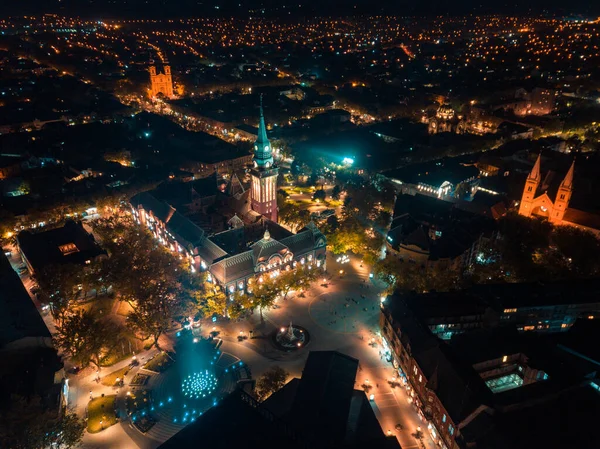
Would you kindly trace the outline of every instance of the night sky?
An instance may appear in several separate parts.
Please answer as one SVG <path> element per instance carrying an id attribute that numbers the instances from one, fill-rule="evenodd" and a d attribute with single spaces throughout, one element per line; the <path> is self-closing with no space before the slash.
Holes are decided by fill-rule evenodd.
<path id="1" fill-rule="evenodd" d="M 3 2 L 1 15 L 34 14 L 55 12 L 64 15 L 141 18 L 146 17 L 173 17 L 234 16 L 245 17 L 249 15 L 282 16 L 346 15 L 361 14 L 426 15 L 501 14 L 543 14 L 565 16 L 581 15 L 594 17 L 600 15 L 600 1 L 590 0 L 535 0 L 510 1 L 472 0 L 433 0 L 427 1 L 383 0 L 187 0 L 20 0 L 15 2 Z"/>

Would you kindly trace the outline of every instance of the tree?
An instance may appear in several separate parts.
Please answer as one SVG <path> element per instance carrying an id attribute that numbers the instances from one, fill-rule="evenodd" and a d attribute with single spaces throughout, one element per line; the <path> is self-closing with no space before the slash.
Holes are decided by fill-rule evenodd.
<path id="1" fill-rule="evenodd" d="M 317 190 L 316 190 L 312 198 L 316 201 L 325 201 L 326 197 L 326 193 L 325 190 L 321 189 Z"/>
<path id="2" fill-rule="evenodd" d="M 81 283 L 83 270 L 81 266 L 70 264 L 58 264 L 44 267 L 35 277 L 40 289 L 40 293 L 39 298 L 42 303 L 50 305 L 50 309 L 54 319 L 61 323 L 68 310 L 72 300 L 78 296 L 79 292 L 79 284 Z"/>
<path id="3" fill-rule="evenodd" d="M 258 308 L 260 315 L 261 323 L 264 323 L 263 310 L 271 308 L 274 304 L 279 293 L 277 286 L 274 280 L 267 275 L 265 275 L 262 282 L 258 281 L 255 282 L 251 294 L 244 293 L 239 296 L 238 300 L 243 303 L 248 305 L 250 309 Z"/>
<path id="4" fill-rule="evenodd" d="M 333 188 L 332 191 L 331 195 L 332 199 L 337 200 L 341 199 L 340 198 L 340 195 L 342 190 L 340 186 L 336 184 Z"/>
<path id="5" fill-rule="evenodd" d="M 0 440 L 9 447 L 15 449 L 45 449 L 49 447 L 60 449 L 68 449 L 77 447 L 82 440 L 85 428 L 85 423 L 73 413 L 68 412 L 61 416 L 43 407 L 41 399 L 37 396 L 29 398 L 13 395 L 10 399 L 10 408 L 0 411 Z"/>
<path id="6" fill-rule="evenodd" d="M 172 326 L 172 322 L 175 316 L 182 315 L 184 310 L 177 297 L 176 291 L 171 288 L 166 282 L 158 282 L 152 285 L 148 285 L 138 291 L 135 301 L 129 301 L 133 309 L 127 318 L 127 323 L 132 330 L 139 333 L 144 340 L 149 338 L 152 339 L 152 345 L 160 349 L 158 342 L 160 336 L 169 330 Z"/>
<path id="7" fill-rule="evenodd" d="M 82 311 L 80 310 L 65 317 L 60 325 L 57 325 L 54 338 L 57 345 L 77 363 L 84 367 L 91 362 L 99 368 L 104 351 L 110 346 L 116 336 L 116 326 L 106 319 L 99 319 L 90 311 Z"/>
<path id="8" fill-rule="evenodd" d="M 278 293 L 282 295 L 284 300 L 287 299 L 287 295 L 292 291 L 301 290 L 310 284 L 310 282 L 316 279 L 318 271 L 314 269 L 310 269 L 302 265 L 298 265 L 295 269 L 287 270 L 282 271 L 278 277 L 274 278 L 274 287 Z"/>
<path id="9" fill-rule="evenodd" d="M 255 391 L 259 401 L 263 401 L 271 395 L 282 388 L 285 384 L 289 374 L 285 370 L 278 366 L 273 366 L 259 377 L 256 383 Z"/>
<path id="10" fill-rule="evenodd" d="M 460 274 L 453 270 L 447 269 L 436 264 L 432 267 L 426 268 L 413 263 L 403 262 L 391 256 L 389 256 L 384 259 L 377 262 L 374 266 L 374 272 L 377 277 L 386 283 L 389 287 L 388 291 L 392 292 L 398 289 L 408 291 L 414 291 L 421 292 L 433 290 L 444 291 L 460 287 L 461 283 Z"/>
<path id="11" fill-rule="evenodd" d="M 228 299 L 226 294 L 220 289 L 210 283 L 206 283 L 204 287 L 204 293 L 199 306 L 204 317 L 211 317 L 216 314 L 222 317 L 227 315 L 228 309 Z"/>
<path id="12" fill-rule="evenodd" d="M 293 229 L 299 229 L 307 225 L 310 221 L 310 212 L 291 202 L 286 200 L 283 196 L 279 195 L 277 196 L 278 206 L 278 213 L 279 221 L 289 226 Z"/>

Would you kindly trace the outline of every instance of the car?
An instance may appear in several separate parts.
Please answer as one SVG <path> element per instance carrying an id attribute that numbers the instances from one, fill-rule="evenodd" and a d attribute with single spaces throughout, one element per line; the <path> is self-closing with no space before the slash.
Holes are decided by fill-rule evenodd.
<path id="1" fill-rule="evenodd" d="M 320 214 L 321 218 L 328 218 L 331 216 L 335 215 L 335 210 L 331 209 L 326 209 L 322 211 L 321 212 Z"/>

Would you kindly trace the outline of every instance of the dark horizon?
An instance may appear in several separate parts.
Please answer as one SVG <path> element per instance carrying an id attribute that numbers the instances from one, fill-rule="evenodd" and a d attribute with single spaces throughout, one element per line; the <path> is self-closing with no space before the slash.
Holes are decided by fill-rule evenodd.
<path id="1" fill-rule="evenodd" d="M 594 17 L 600 14 L 600 4 L 583 0 L 576 0 L 566 3 L 559 0 L 529 0 L 525 2 L 497 2 L 470 0 L 463 0 L 452 2 L 437 0 L 426 2 L 392 2 L 388 0 L 359 0 L 351 1 L 335 0 L 327 2 L 308 0 L 299 5 L 297 1 L 285 0 L 208 0 L 204 1 L 192 0 L 105 0 L 82 2 L 78 0 L 24 0 L 4 5 L 1 16 L 11 16 L 29 14 L 59 14 L 69 16 L 108 18 L 136 18 L 145 19 L 199 17 L 244 17 L 255 16 L 296 18 L 322 16 L 377 15 L 412 16 L 418 15 L 427 16 L 449 15 L 448 16 L 501 14 L 568 16 Z"/>

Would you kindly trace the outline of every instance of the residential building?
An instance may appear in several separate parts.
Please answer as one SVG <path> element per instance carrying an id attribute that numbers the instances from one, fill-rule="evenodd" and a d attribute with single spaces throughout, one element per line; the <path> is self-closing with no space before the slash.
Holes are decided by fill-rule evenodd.
<path id="1" fill-rule="evenodd" d="M 597 374 L 600 358 L 595 342 L 600 334 L 600 320 L 580 320 L 567 332 L 558 334 L 538 333 L 519 333 L 515 328 L 499 327 L 477 330 L 457 336 L 447 343 L 437 338 L 419 316 L 413 312 L 416 303 L 410 304 L 396 296 L 391 296 L 383 303 L 380 319 L 382 342 L 387 357 L 398 370 L 401 385 L 406 389 L 411 402 L 415 403 L 427 429 L 436 443 L 442 448 L 464 448 L 489 449 L 503 447 L 554 447 L 553 440 L 569 447 L 595 447 L 600 440 L 588 414 L 600 409 L 600 382 Z M 580 421 L 588 426 L 581 428 L 581 434 L 574 437 L 578 444 L 573 445 L 563 431 L 565 425 Z"/>
<path id="2" fill-rule="evenodd" d="M 493 220 L 458 208 L 455 204 L 425 195 L 399 195 L 396 201 L 392 223 L 386 237 L 386 249 L 390 255 L 408 263 L 414 263 L 426 268 L 443 267 L 459 270 L 470 266 L 486 244 L 495 237 L 495 225 Z"/>
<path id="3" fill-rule="evenodd" d="M 96 242 L 92 234 L 88 233 L 80 222 L 69 220 L 61 227 L 39 232 L 23 231 L 17 235 L 17 244 L 22 258 L 32 275 L 51 265 L 70 264 L 87 265 L 94 259 L 100 257 L 106 257 L 107 253 Z"/>
<path id="4" fill-rule="evenodd" d="M 459 334 L 502 326 L 508 326 L 520 332 L 527 332 L 531 331 L 553 333 L 567 331 L 579 319 L 600 318 L 600 280 L 592 279 L 544 283 L 535 282 L 529 283 L 483 284 L 459 291 L 418 293 L 405 293 L 398 297 L 431 332 L 439 338 L 448 340 Z"/>
<path id="5" fill-rule="evenodd" d="M 0 368 L 0 412 L 14 405 L 9 398 L 13 395 L 29 398 L 38 397 L 43 407 L 54 413 L 60 413 L 66 404 L 68 395 L 68 386 L 62 361 L 53 345 L 51 335 L 39 312 L 17 274 L 4 254 L 0 254 L 0 352 L 3 362 Z"/>

